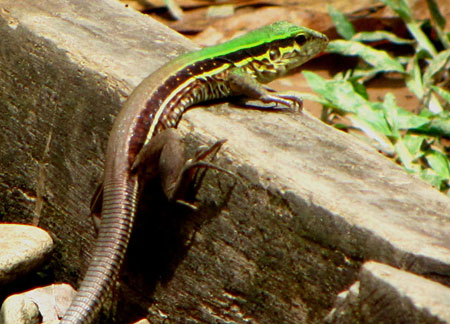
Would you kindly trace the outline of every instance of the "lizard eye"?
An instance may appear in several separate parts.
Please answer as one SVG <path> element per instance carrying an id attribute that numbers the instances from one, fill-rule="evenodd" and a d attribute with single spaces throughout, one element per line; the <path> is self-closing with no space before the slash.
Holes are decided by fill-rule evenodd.
<path id="1" fill-rule="evenodd" d="M 300 46 L 302 46 L 306 41 L 306 37 L 303 35 L 299 35 L 295 37 L 295 42 Z"/>
<path id="2" fill-rule="evenodd" d="M 270 48 L 269 54 L 270 60 L 273 61 L 279 58 L 280 54 L 279 50 L 276 48 L 272 48 L 271 50 Z"/>

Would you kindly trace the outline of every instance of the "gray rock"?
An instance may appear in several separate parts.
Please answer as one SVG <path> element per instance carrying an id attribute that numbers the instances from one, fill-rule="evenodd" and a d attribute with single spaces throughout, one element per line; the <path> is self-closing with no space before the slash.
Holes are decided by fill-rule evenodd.
<path id="1" fill-rule="evenodd" d="M 0 324 L 18 324 L 49 323 L 58 322 L 70 304 L 72 299 L 75 294 L 75 290 L 68 284 L 58 284 L 35 289 L 19 294 L 13 295 L 7 298 L 3 304 L 1 309 Z"/>
<path id="2" fill-rule="evenodd" d="M 151 324 L 147 319 L 144 319 L 140 320 L 134 323 L 135 324 Z"/>
<path id="3" fill-rule="evenodd" d="M 49 254 L 53 247 L 53 241 L 49 234 L 43 230 L 34 226 L 18 224 L 0 224 L 0 284 L 4 284 L 31 271 L 41 264 Z"/>
<path id="4" fill-rule="evenodd" d="M 22 294 L 18 295 L 13 295 L 7 298 L 4 302 L 0 310 L 0 324 L 41 324 L 41 318 L 38 307 L 30 298 Z"/>
<path id="5" fill-rule="evenodd" d="M 387 265 L 375 262 L 368 262 L 362 267 L 360 279 L 360 292 L 359 296 L 360 300 L 361 318 L 363 323 L 386 323 L 384 324 L 394 323 L 427 324 L 450 323 L 450 288 L 441 284 L 414 274 L 391 267 Z"/>
<path id="6" fill-rule="evenodd" d="M 357 323 L 412 324 L 450 324 L 450 288 L 441 284 L 414 274 L 372 261 L 364 264 L 360 274 L 360 280 L 351 286 L 349 290 L 338 295 L 334 308 L 326 318 L 326 323 L 341 324 Z"/>
<path id="7" fill-rule="evenodd" d="M 37 288 L 29 291 L 24 294 L 34 302 L 38 307 L 43 319 L 43 323 L 48 323 L 57 320 L 62 317 L 66 310 L 69 306 L 76 292 L 74 288 L 67 284 L 57 284 L 39 288 Z"/>

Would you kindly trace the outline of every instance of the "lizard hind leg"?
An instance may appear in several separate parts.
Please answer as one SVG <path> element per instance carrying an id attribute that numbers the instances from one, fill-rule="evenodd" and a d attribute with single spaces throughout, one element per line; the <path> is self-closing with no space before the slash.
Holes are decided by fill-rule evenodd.
<path id="1" fill-rule="evenodd" d="M 200 148 L 192 158 L 186 160 L 177 180 L 177 184 L 171 195 L 171 200 L 183 205 L 185 205 L 196 211 L 197 207 L 183 199 L 190 190 L 190 188 L 195 195 L 199 188 L 200 184 L 201 184 L 205 173 L 199 173 L 200 169 L 213 169 L 227 174 L 235 178 L 237 177 L 234 173 L 205 160 L 209 157 L 213 159 L 222 146 L 226 141 L 226 139 L 216 140 L 212 145 L 205 148 Z"/>
<path id="2" fill-rule="evenodd" d="M 219 140 L 207 148 L 198 150 L 192 159 L 185 159 L 185 148 L 182 138 L 176 130 L 172 128 L 168 128 L 155 136 L 145 145 L 139 153 L 132 168 L 136 171 L 146 180 L 159 176 L 163 192 L 169 201 L 174 201 L 190 207 L 196 210 L 195 206 L 183 200 L 191 187 L 193 182 L 201 183 L 201 181 L 194 181 L 197 177 L 199 169 L 214 169 L 235 176 L 232 172 L 205 161 L 209 156 L 214 156 L 225 142 L 227 140 Z"/>
<path id="3" fill-rule="evenodd" d="M 200 169 L 213 169 L 227 174 L 235 178 L 238 178 L 233 172 L 218 166 L 210 162 L 205 161 L 205 159 L 211 156 L 213 159 L 222 146 L 226 141 L 226 139 L 218 140 L 208 147 L 199 149 L 196 153 L 193 158 L 187 160 L 185 164 L 178 180 L 178 187 L 172 198 L 176 202 L 187 206 L 195 210 L 197 207 L 182 199 L 185 195 L 189 188 L 193 188 L 194 195 L 198 190 L 204 176 L 204 173 L 199 173 Z"/>

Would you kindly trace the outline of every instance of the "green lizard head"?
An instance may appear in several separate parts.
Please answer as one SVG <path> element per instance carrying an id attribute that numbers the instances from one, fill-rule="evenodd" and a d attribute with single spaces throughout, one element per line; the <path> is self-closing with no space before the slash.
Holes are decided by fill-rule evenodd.
<path id="1" fill-rule="evenodd" d="M 264 83 L 268 82 L 283 75 L 287 72 L 301 65 L 321 52 L 326 48 L 328 41 L 327 37 L 322 33 L 284 21 L 280 21 L 253 31 L 230 42 L 235 42 L 235 46 L 246 54 L 242 56 L 247 58 L 235 63 L 238 66 L 242 67 L 246 72 L 254 74 L 258 81 Z"/>
<path id="2" fill-rule="evenodd" d="M 328 41 L 327 37 L 322 33 L 284 21 L 280 21 L 252 31 L 224 43 L 206 48 L 179 56 L 173 63 L 179 68 L 187 66 L 197 62 L 205 62 L 204 66 L 205 70 L 215 69 L 219 66 L 218 61 L 228 65 L 227 69 L 233 66 L 252 75 L 261 83 L 266 83 L 283 75 L 287 72 L 301 65 L 318 54 L 326 48 Z M 208 66 L 206 62 L 212 62 L 216 65 Z"/>

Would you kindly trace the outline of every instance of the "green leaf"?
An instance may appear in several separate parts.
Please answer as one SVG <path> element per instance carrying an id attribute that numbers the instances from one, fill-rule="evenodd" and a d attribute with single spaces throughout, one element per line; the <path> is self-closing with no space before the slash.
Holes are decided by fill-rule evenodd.
<path id="1" fill-rule="evenodd" d="M 391 43 L 400 44 L 412 44 L 416 41 L 402 38 L 401 38 L 394 34 L 386 31 L 376 31 L 372 32 L 360 32 L 354 35 L 351 39 L 352 41 L 367 42 L 375 42 L 383 40 L 387 40 L 391 42 Z"/>
<path id="2" fill-rule="evenodd" d="M 409 63 L 407 67 L 407 73 L 405 76 L 405 81 L 408 88 L 411 92 L 415 94 L 418 99 L 422 100 L 425 93 L 425 88 L 424 90 L 422 75 L 421 70 L 419 64 L 419 60 L 425 55 L 427 55 L 425 51 L 421 51 L 416 53 L 413 58 Z"/>
<path id="3" fill-rule="evenodd" d="M 439 40 L 441 41 L 445 49 L 446 48 L 450 48 L 450 34 L 445 32 L 445 27 L 446 21 L 445 19 L 440 12 L 436 2 L 435 0 L 427 0 L 427 4 L 430 12 L 432 21 L 436 26 L 436 31 L 438 35 Z"/>
<path id="4" fill-rule="evenodd" d="M 449 180 L 450 178 L 450 167 L 448 157 L 441 153 L 441 152 L 434 150 L 430 150 L 425 156 L 426 159 L 430 167 L 438 174 L 441 179 L 445 180 Z"/>
<path id="5" fill-rule="evenodd" d="M 406 146 L 409 152 L 413 157 L 414 160 L 420 158 L 424 153 L 421 149 L 423 144 L 426 139 L 426 136 L 420 135 L 410 134 L 406 134 L 403 138 L 404 145 Z"/>
<path id="6" fill-rule="evenodd" d="M 317 74 L 313 72 L 305 70 L 302 71 L 302 72 L 308 83 L 311 88 L 316 92 L 320 94 L 326 93 L 327 89 L 327 85 L 328 81 Z"/>
<path id="7" fill-rule="evenodd" d="M 431 88 L 434 91 L 440 96 L 448 103 L 450 103 L 450 92 L 447 91 L 440 87 L 432 85 Z"/>
<path id="8" fill-rule="evenodd" d="M 379 108 L 382 106 L 378 103 L 367 102 L 367 106 L 362 106 L 363 109 L 359 109 L 356 115 L 362 120 L 364 120 L 373 126 L 375 130 L 386 136 L 392 136 L 392 130 L 385 118 L 383 110 Z"/>
<path id="9" fill-rule="evenodd" d="M 344 14 L 339 11 L 332 6 L 330 4 L 328 7 L 328 12 L 332 19 L 338 33 L 341 36 L 345 39 L 350 39 L 355 33 L 354 27 L 353 26 L 347 19 Z"/>
<path id="10" fill-rule="evenodd" d="M 437 52 L 435 48 L 431 42 L 425 34 L 420 27 L 420 23 L 416 21 L 413 17 L 412 12 L 406 0 L 382 0 L 382 2 L 386 4 L 390 7 L 404 20 L 407 27 L 410 32 L 417 41 L 420 49 L 424 49 L 429 52 L 431 56 L 435 56 Z"/>
<path id="11" fill-rule="evenodd" d="M 430 135 L 437 136 L 442 136 L 450 139 L 450 112 L 443 111 L 438 114 L 433 114 L 430 110 L 424 109 L 419 113 L 419 117 L 424 117 L 429 119 L 430 123 L 417 128 L 417 130 Z"/>
<path id="12" fill-rule="evenodd" d="M 439 100 L 435 94 L 436 93 L 429 93 L 429 97 L 427 99 L 425 103 L 428 109 L 432 112 L 437 114 L 438 113 L 442 112 L 443 110 L 442 106 Z"/>
<path id="13" fill-rule="evenodd" d="M 378 69 L 371 67 L 368 68 L 367 66 L 361 68 L 357 67 L 354 69 L 353 69 L 351 78 L 354 79 L 358 80 L 360 79 L 367 80 L 372 78 L 377 74 L 381 72 Z"/>
<path id="14" fill-rule="evenodd" d="M 434 83 L 433 77 L 438 73 L 444 70 L 444 69 L 448 70 L 448 66 L 447 66 L 450 60 L 450 49 L 449 49 L 442 51 L 435 56 L 429 63 L 428 67 L 426 69 L 423 77 L 424 83 L 424 84 L 429 86 Z"/>
<path id="15" fill-rule="evenodd" d="M 391 93 L 387 93 L 385 96 L 384 101 L 382 106 L 384 111 L 384 117 L 391 130 L 391 135 L 395 138 L 399 140 L 400 136 L 399 132 L 398 121 L 397 113 L 399 109 L 398 109 L 394 95 Z"/>
<path id="16" fill-rule="evenodd" d="M 389 6 L 393 10 L 406 22 L 411 21 L 409 20 L 413 19 L 412 12 L 409 7 L 407 2 L 404 0 L 381 0 L 381 3 L 382 2 Z"/>
<path id="17" fill-rule="evenodd" d="M 393 156 L 395 151 L 393 146 L 391 142 L 382 129 L 388 130 L 387 126 L 382 118 L 373 119 L 380 122 L 379 126 L 373 123 L 369 123 L 364 117 L 361 118 L 357 115 L 350 114 L 345 116 L 351 121 L 355 128 L 359 129 L 369 138 L 373 140 L 377 143 L 376 148 L 388 155 Z"/>
<path id="18" fill-rule="evenodd" d="M 408 130 L 417 129 L 426 125 L 430 123 L 430 120 L 426 118 L 422 117 L 420 117 L 414 114 L 399 107 L 397 117 L 397 121 L 399 129 Z"/>
<path id="19" fill-rule="evenodd" d="M 419 50 L 422 49 L 426 50 L 432 57 L 436 56 L 437 52 L 434 46 L 420 27 L 420 24 L 414 21 L 406 24 L 408 29 L 413 36 L 417 41 L 419 46 Z"/>
<path id="20" fill-rule="evenodd" d="M 387 135 L 391 136 L 391 131 L 384 118 L 383 110 L 380 108 L 379 104 L 370 102 L 356 92 L 353 86 L 349 81 L 343 80 L 325 80 L 313 72 L 307 71 L 302 71 L 311 88 L 325 98 L 325 100 L 331 103 L 333 107 L 340 110 L 353 115 L 348 117 L 353 121 L 356 126 L 369 134 L 371 138 L 375 138 L 386 146 L 386 139 L 382 138 Z"/>
<path id="21" fill-rule="evenodd" d="M 431 124 L 429 126 L 430 133 L 431 133 L 446 137 L 446 138 L 450 138 L 450 117 L 445 118 L 447 119 L 441 118 L 439 118 L 431 120 Z"/>
<path id="22" fill-rule="evenodd" d="M 407 171 L 412 172 L 418 172 L 421 170 L 421 166 L 417 163 L 414 163 L 415 157 L 415 155 L 411 154 L 411 153 L 405 143 L 400 137 L 395 144 L 394 147 L 397 154 L 403 166 L 404 166 Z"/>
<path id="23" fill-rule="evenodd" d="M 387 71 L 404 72 L 403 66 L 394 59 L 392 58 L 384 51 L 377 50 L 369 46 L 363 44 L 359 42 L 343 40 L 333 40 L 328 45 L 327 52 L 360 57 L 369 64 L 373 66 L 380 71 Z"/>
<path id="24" fill-rule="evenodd" d="M 357 80 L 348 80 L 351 82 L 354 89 L 357 94 L 361 95 L 364 99 L 368 100 L 369 98 L 369 96 L 366 89 L 365 85 L 361 83 L 356 81 Z"/>
<path id="25" fill-rule="evenodd" d="M 394 131 L 403 130 L 416 129 L 430 123 L 430 119 L 426 117 L 421 117 L 414 114 L 398 106 L 394 96 L 392 93 L 387 93 L 384 98 L 383 107 L 388 118 L 387 119 Z"/>
<path id="26" fill-rule="evenodd" d="M 423 169 L 421 173 L 420 174 L 421 178 L 432 185 L 433 186 L 439 189 L 441 188 L 442 184 L 442 179 L 433 169 L 427 168 L 428 169 Z"/>
<path id="27" fill-rule="evenodd" d="M 323 96 L 327 101 L 332 102 L 334 106 L 346 112 L 356 113 L 361 106 L 367 106 L 367 100 L 366 100 L 354 91 L 353 85 L 349 82 L 344 80 L 326 80 L 314 73 L 309 71 L 302 71 L 310 87 L 316 92 Z"/>
<path id="28" fill-rule="evenodd" d="M 427 0 L 427 4 L 433 20 L 440 29 L 444 29 L 446 22 L 445 18 L 444 18 L 440 12 L 437 3 L 436 4 L 435 0 Z"/>

